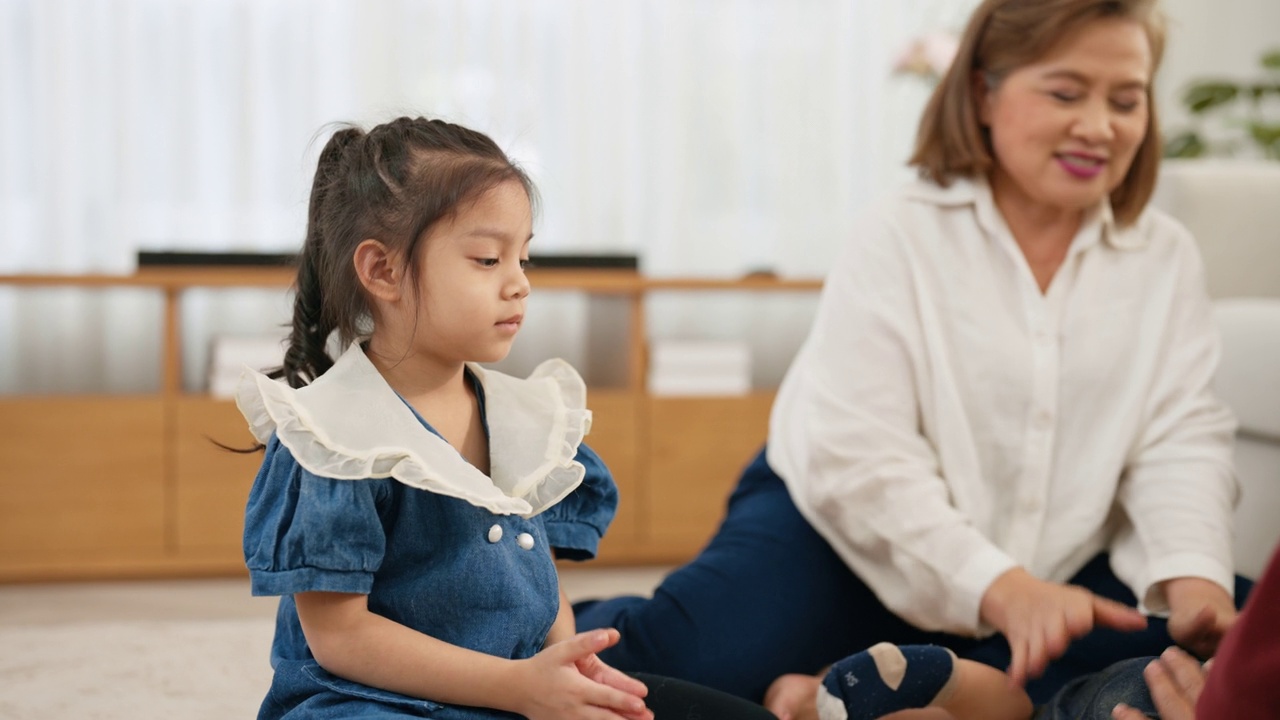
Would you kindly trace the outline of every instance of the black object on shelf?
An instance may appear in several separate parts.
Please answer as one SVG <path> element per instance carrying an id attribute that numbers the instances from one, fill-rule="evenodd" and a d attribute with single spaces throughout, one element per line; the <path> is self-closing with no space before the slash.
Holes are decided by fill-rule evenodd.
<path id="1" fill-rule="evenodd" d="M 138 267 L 204 266 L 209 267 L 269 267 L 290 266 L 294 264 L 297 257 L 295 253 L 218 252 L 170 251 L 161 251 L 139 250 L 138 255 Z"/>
<path id="2" fill-rule="evenodd" d="M 638 256 L 626 254 L 613 255 L 609 254 L 600 255 L 596 254 L 531 254 L 530 261 L 533 267 L 548 269 L 615 269 L 638 270 Z"/>
<path id="3" fill-rule="evenodd" d="M 296 260 L 296 253 L 214 252 L 140 250 L 138 254 L 138 267 L 204 266 L 209 267 L 269 267 L 292 266 Z M 529 257 L 533 267 L 548 269 L 615 269 L 638 270 L 638 256 L 627 254 L 534 254 Z"/>

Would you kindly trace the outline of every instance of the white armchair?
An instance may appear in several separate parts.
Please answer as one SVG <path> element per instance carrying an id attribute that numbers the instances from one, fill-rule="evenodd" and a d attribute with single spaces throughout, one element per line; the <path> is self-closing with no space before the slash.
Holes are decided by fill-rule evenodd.
<path id="1" fill-rule="evenodd" d="M 1241 501 L 1236 513 L 1235 557 L 1238 573 L 1254 579 L 1259 575 L 1280 539 L 1280 298 L 1234 298 L 1215 301 L 1215 316 L 1223 338 L 1223 357 L 1215 382 L 1218 395 L 1234 410 L 1239 422 L 1235 460 L 1242 489 Z M 1272 267 L 1272 271 L 1280 276 L 1280 267 Z"/>
<path id="2" fill-rule="evenodd" d="M 1152 204 L 1181 221 L 1193 234 L 1204 258 L 1209 292 L 1214 297 L 1280 297 L 1280 162 L 1263 160 L 1221 159 L 1165 160 Z"/>

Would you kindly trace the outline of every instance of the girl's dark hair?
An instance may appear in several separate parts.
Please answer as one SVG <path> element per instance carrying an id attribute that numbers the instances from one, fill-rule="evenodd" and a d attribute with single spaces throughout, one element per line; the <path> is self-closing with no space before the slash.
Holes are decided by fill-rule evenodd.
<path id="1" fill-rule="evenodd" d="M 282 367 L 270 374 L 274 378 L 284 377 L 291 387 L 303 387 L 328 370 L 334 363 L 325 346 L 335 330 L 343 347 L 367 331 L 371 310 L 353 266 L 354 249 L 365 239 L 374 237 L 389 247 L 400 251 L 416 283 L 416 264 L 412 262 L 421 241 L 437 223 L 453 216 L 461 206 L 506 181 L 519 181 L 533 205 L 537 196 L 530 180 L 491 139 L 482 133 L 439 120 L 401 117 L 365 132 L 356 126 L 344 125 L 330 137 L 320 154 L 310 196 L 306 237 L 298 261 L 292 326 Z"/>

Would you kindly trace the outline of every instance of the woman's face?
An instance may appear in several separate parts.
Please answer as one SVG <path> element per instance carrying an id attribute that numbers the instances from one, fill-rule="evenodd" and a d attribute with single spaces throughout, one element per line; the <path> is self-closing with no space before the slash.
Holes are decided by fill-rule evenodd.
<path id="1" fill-rule="evenodd" d="M 1076 211 L 1093 207 L 1123 181 L 1145 136 L 1149 118 L 1148 93 L 1152 70 L 1151 48 L 1146 34 L 1139 23 L 1122 19 L 1105 19 L 1092 22 L 1062 40 L 1043 57 L 1008 74 L 994 89 L 979 86 L 980 118 L 990 133 L 996 164 L 991 177 L 993 190 L 1002 207 L 1017 203 L 1023 210 Z"/>

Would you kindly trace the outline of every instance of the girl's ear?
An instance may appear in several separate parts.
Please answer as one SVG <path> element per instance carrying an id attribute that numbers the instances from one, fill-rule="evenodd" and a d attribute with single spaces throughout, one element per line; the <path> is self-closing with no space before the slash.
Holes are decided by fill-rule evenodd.
<path id="1" fill-rule="evenodd" d="M 362 286 L 372 297 L 385 302 L 396 302 L 402 297 L 405 269 L 399 259 L 398 254 L 391 251 L 380 241 L 370 238 L 360 242 L 353 255 L 353 263 L 356 274 Z"/>

